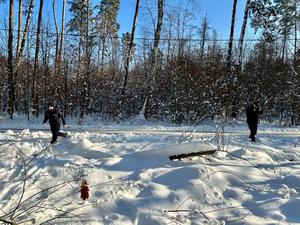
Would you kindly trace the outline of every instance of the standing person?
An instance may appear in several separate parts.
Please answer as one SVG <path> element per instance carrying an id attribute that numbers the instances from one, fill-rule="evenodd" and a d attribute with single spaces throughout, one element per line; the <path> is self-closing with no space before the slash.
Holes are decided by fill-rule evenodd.
<path id="1" fill-rule="evenodd" d="M 257 134 L 258 122 L 258 115 L 263 113 L 262 112 L 260 109 L 259 109 L 257 100 L 254 100 L 246 109 L 246 114 L 248 126 L 250 130 L 250 134 L 249 138 L 251 138 L 251 141 L 254 142 L 255 142 L 255 135 Z"/>
<path id="2" fill-rule="evenodd" d="M 52 144 L 56 142 L 58 136 L 66 137 L 67 135 L 67 133 L 60 132 L 60 120 L 62 120 L 63 125 L 66 125 L 66 123 L 64 119 L 60 113 L 55 109 L 52 103 L 48 103 L 48 108 L 43 121 L 43 124 L 47 122 L 49 119 L 49 122 L 52 134 L 52 139 L 50 143 Z"/>

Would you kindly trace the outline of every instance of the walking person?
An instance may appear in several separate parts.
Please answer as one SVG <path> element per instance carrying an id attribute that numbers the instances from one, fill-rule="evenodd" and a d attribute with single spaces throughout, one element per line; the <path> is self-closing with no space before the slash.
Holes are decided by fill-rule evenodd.
<path id="1" fill-rule="evenodd" d="M 251 138 L 251 141 L 254 142 L 256 141 L 255 136 L 257 133 L 258 124 L 259 118 L 259 114 L 262 114 L 262 112 L 259 108 L 257 100 L 253 100 L 251 104 L 246 108 L 246 114 L 248 126 L 250 130 L 250 134 L 249 138 Z"/>
<path id="2" fill-rule="evenodd" d="M 47 122 L 49 120 L 50 127 L 52 134 L 52 138 L 50 143 L 52 144 L 56 142 L 58 136 L 65 137 L 67 136 L 67 133 L 60 132 L 60 119 L 65 127 L 66 123 L 63 117 L 58 111 L 59 110 L 55 109 L 52 103 L 48 103 L 48 108 L 45 114 L 44 121 L 43 119 L 43 124 Z"/>

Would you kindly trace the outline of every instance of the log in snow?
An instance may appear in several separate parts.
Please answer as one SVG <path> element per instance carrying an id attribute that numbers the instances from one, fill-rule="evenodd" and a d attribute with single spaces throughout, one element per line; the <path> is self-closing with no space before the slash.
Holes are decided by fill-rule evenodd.
<path id="1" fill-rule="evenodd" d="M 176 159 L 181 160 L 181 158 L 188 158 L 196 156 L 206 155 L 210 155 L 214 154 L 217 150 L 207 150 L 209 151 L 204 151 L 196 152 L 186 153 L 177 155 L 173 155 L 169 156 L 169 159 L 173 161 L 174 160 Z"/>

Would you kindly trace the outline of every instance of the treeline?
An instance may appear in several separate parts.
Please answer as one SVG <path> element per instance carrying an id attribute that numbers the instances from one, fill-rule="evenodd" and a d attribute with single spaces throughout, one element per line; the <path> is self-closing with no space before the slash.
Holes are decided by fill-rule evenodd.
<path id="1" fill-rule="evenodd" d="M 56 0 L 51 1 L 53 21 L 45 20 L 43 0 L 8 1 L 10 12 L 8 24 L 4 24 L 1 34 L 0 63 L 0 103 L 1 111 L 7 111 L 12 119 L 15 112 L 27 113 L 28 117 L 37 116 L 44 111 L 47 102 L 53 102 L 59 106 L 65 115 L 70 115 L 82 118 L 86 115 L 97 114 L 104 119 L 118 120 L 142 114 L 147 118 L 165 119 L 177 123 L 198 123 L 206 117 L 225 116 L 239 116 L 252 98 L 258 98 L 265 114 L 270 120 L 277 119 L 295 124 L 300 122 L 300 53 L 299 42 L 297 38 L 299 25 L 299 0 L 278 1 L 258 0 L 246 0 L 240 37 L 234 39 L 237 0 L 233 0 L 231 30 L 228 41 L 220 40 L 217 32 L 210 27 L 207 16 L 202 19 L 199 26 L 195 26 L 192 11 L 180 7 L 170 6 L 166 0 L 158 0 L 151 3 L 137 0 L 131 31 L 118 36 L 119 25 L 117 19 L 120 4 L 120 0 L 103 0 L 97 5 L 92 5 L 89 0 L 62 1 L 62 11 L 56 10 Z M 249 22 L 252 28 L 260 33 L 260 38 L 253 40 L 245 39 L 245 32 L 250 29 Z M 142 35 L 136 36 L 135 26 L 140 28 Z M 33 3 L 39 4 L 38 12 L 34 12 Z M 18 18 L 14 18 L 14 10 L 18 11 Z M 70 19 L 66 21 L 66 13 Z"/>

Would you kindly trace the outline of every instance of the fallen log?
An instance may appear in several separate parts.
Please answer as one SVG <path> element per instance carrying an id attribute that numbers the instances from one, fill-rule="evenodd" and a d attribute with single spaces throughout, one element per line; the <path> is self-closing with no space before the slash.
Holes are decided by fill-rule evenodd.
<path id="1" fill-rule="evenodd" d="M 181 160 L 183 158 L 188 158 L 198 156 L 206 155 L 210 155 L 214 154 L 217 150 L 207 150 L 209 151 L 204 151 L 196 152 L 186 153 L 177 155 L 173 155 L 169 156 L 169 159 L 172 160 L 172 161 L 178 159 L 176 160 Z"/>

